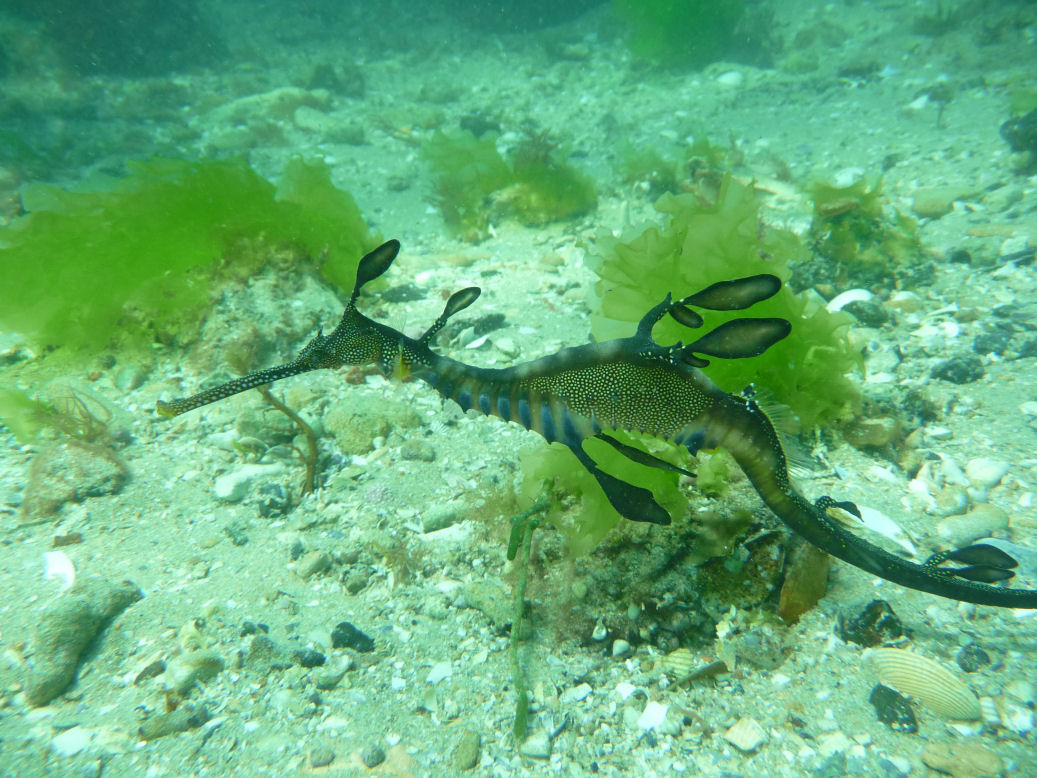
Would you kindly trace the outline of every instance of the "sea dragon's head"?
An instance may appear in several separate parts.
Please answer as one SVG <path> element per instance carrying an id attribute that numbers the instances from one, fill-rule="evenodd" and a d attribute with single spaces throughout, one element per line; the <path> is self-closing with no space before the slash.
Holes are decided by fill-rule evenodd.
<path id="1" fill-rule="evenodd" d="M 253 372 L 185 398 L 157 402 L 156 409 L 161 416 L 172 417 L 239 393 L 306 372 L 343 366 L 377 364 L 383 372 L 391 373 L 406 348 L 408 357 L 416 356 L 418 350 L 426 348 L 433 337 L 452 315 L 467 307 L 479 297 L 480 289 L 469 287 L 453 294 L 447 302 L 443 312 L 416 342 L 394 329 L 370 319 L 357 309 L 356 303 L 362 287 L 387 272 L 400 250 L 400 242 L 392 238 L 363 257 L 359 262 L 354 287 L 341 319 L 333 331 L 326 336 L 320 329 L 293 360 L 282 365 Z"/>

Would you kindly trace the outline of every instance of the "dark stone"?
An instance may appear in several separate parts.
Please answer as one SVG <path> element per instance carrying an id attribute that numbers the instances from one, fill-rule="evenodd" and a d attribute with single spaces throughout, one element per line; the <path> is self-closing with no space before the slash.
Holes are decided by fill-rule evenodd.
<path id="1" fill-rule="evenodd" d="M 858 300 L 847 304 L 843 309 L 847 312 L 852 315 L 862 324 L 869 327 L 879 327 L 889 321 L 889 314 L 882 304 L 874 300 Z"/>
<path id="2" fill-rule="evenodd" d="M 1001 355 L 1007 349 L 1014 334 L 1013 330 L 1008 327 L 1001 326 L 989 329 L 977 335 L 973 342 L 973 351 L 980 355 L 994 354 Z"/>
<path id="3" fill-rule="evenodd" d="M 318 667 L 324 665 L 326 661 L 326 656 L 312 648 L 305 648 L 301 649 L 297 649 L 292 652 L 291 657 L 295 663 L 305 668 L 309 668 Z"/>
<path id="4" fill-rule="evenodd" d="M 361 759 L 366 767 L 373 768 L 385 761 L 386 755 L 384 751 L 376 745 L 367 745 L 361 749 L 360 754 Z"/>
<path id="5" fill-rule="evenodd" d="M 337 648 L 351 648 L 359 652 L 364 653 L 373 651 L 375 647 L 374 640 L 365 634 L 350 623 L 345 621 L 338 624 L 332 632 L 332 647 Z"/>
<path id="6" fill-rule="evenodd" d="M 970 643 L 957 652 L 956 658 L 957 664 L 966 672 L 974 672 L 987 665 L 991 664 L 991 660 L 988 654 L 976 643 Z"/>
<path id="7" fill-rule="evenodd" d="M 290 549 L 290 559 L 293 561 L 298 561 L 306 551 L 305 546 L 300 540 L 296 540 L 292 545 Z"/>
<path id="8" fill-rule="evenodd" d="M 240 636 L 244 637 L 245 636 L 258 634 L 261 632 L 265 634 L 269 632 L 269 627 L 262 623 L 257 623 L 247 620 L 242 623 Z"/>
<path id="9" fill-rule="evenodd" d="M 845 641 L 868 647 L 895 641 L 909 634 L 887 601 L 877 599 L 868 604 L 859 616 L 849 620 L 840 614 L 837 630 L 838 636 Z"/>
<path id="10" fill-rule="evenodd" d="M 972 255 L 968 250 L 961 248 L 957 248 L 950 251 L 947 256 L 947 260 L 951 263 L 966 264 L 971 265 L 972 261 Z"/>
<path id="11" fill-rule="evenodd" d="M 246 526 L 244 522 L 237 520 L 230 522 L 224 526 L 223 530 L 234 546 L 242 546 L 247 544 L 249 540 L 246 530 Z"/>
<path id="12" fill-rule="evenodd" d="M 335 752 L 330 748 L 326 746 L 315 746 L 310 753 L 310 763 L 311 767 L 316 768 L 328 767 L 335 759 Z"/>
<path id="13" fill-rule="evenodd" d="M 1018 348 L 1018 358 L 1024 358 L 1037 356 L 1037 339 L 1031 338 L 1024 341 Z"/>
<path id="14" fill-rule="evenodd" d="M 917 733 L 918 727 L 910 702 L 896 691 L 881 684 L 877 684 L 872 691 L 869 700 L 875 708 L 878 720 L 890 727 L 893 731 L 912 734 Z"/>
<path id="15" fill-rule="evenodd" d="M 291 501 L 290 497 L 282 485 L 276 482 L 266 482 L 258 490 L 258 501 L 257 506 L 260 517 L 271 518 L 285 515 L 291 509 Z"/>
<path id="16" fill-rule="evenodd" d="M 1015 117 L 1004 122 L 1000 128 L 1000 133 L 1015 152 L 1026 152 L 1037 153 L 1037 108 L 1020 117 Z"/>
<path id="17" fill-rule="evenodd" d="M 933 367 L 931 373 L 934 378 L 945 380 L 959 385 L 973 382 L 983 377 L 985 370 L 982 359 L 974 354 L 966 354 L 943 360 Z"/>

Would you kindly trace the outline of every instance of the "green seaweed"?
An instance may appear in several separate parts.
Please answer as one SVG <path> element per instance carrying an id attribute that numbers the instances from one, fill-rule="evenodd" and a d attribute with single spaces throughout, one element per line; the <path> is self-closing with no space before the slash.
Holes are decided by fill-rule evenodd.
<path id="1" fill-rule="evenodd" d="M 534 226 L 578 216 L 593 210 L 597 204 L 597 195 L 594 183 L 589 177 L 562 159 L 555 144 L 543 133 L 533 133 L 517 145 L 511 156 L 511 165 L 515 183 L 503 200 L 506 209 L 525 225 Z"/>
<path id="2" fill-rule="evenodd" d="M 597 296 L 592 315 L 592 332 L 598 340 L 629 336 L 640 317 L 669 293 L 679 298 L 721 280 L 761 273 L 773 273 L 786 282 L 791 274 L 789 262 L 803 257 L 807 250 L 793 233 L 764 226 L 759 217 L 759 201 L 752 189 L 728 176 L 723 177 L 714 202 L 692 194 L 666 195 L 655 207 L 669 217 L 663 226 L 653 226 L 626 240 L 603 236 L 598 242 L 592 267 L 600 278 L 595 287 Z M 777 402 L 789 406 L 806 427 L 852 416 L 859 402 L 859 391 L 846 374 L 860 367 L 860 356 L 848 343 L 844 334 L 851 320 L 847 315 L 830 313 L 805 294 L 796 295 L 785 284 L 777 295 L 752 307 L 751 316 L 785 318 L 792 323 L 791 335 L 759 357 L 741 360 L 713 360 L 706 372 L 724 391 L 737 392 L 752 382 L 769 392 Z M 665 320 L 654 328 L 655 338 L 664 344 L 687 338 L 693 333 L 675 322 Z M 743 312 L 709 312 L 706 325 L 711 328 Z"/>
<path id="3" fill-rule="evenodd" d="M 721 3 L 708 0 L 614 0 L 613 7 L 617 16 L 629 26 L 629 46 L 637 56 L 660 63 L 699 67 L 723 58 L 732 48 L 735 41 L 737 28 L 745 14 L 745 4 L 736 0 Z"/>
<path id="4" fill-rule="evenodd" d="M 348 193 L 335 188 L 323 163 L 307 163 L 297 159 L 286 165 L 280 190 L 258 174 L 243 160 L 197 161 L 158 159 L 129 164 L 130 175 L 103 191 L 73 192 L 40 184 L 29 186 L 22 196 L 30 213 L 0 230 L 0 327 L 22 333 L 38 350 L 65 348 L 93 353 L 115 344 L 122 350 L 148 350 L 154 341 L 167 342 L 193 337 L 206 306 L 225 280 L 247 277 L 274 259 L 303 263 L 326 255 L 321 272 L 334 284 L 353 277 L 358 257 L 377 244 Z"/>
<path id="5" fill-rule="evenodd" d="M 449 134 L 438 129 L 421 147 L 421 153 L 429 168 L 433 183 L 433 201 L 440 211 L 449 230 L 467 240 L 478 240 L 485 235 L 489 212 L 487 200 L 491 194 L 510 185 L 513 181 L 512 172 L 497 149 L 495 135 L 488 133 L 478 138 L 470 132 L 464 130 Z"/>
<path id="6" fill-rule="evenodd" d="M 513 218 L 528 226 L 535 226 L 580 215 L 594 208 L 598 202 L 593 180 L 567 162 L 545 133 L 531 133 L 515 147 L 507 162 L 497 150 L 496 138 L 491 132 L 477 137 L 467 130 L 449 134 L 438 131 L 422 145 L 422 154 L 428 164 L 433 183 L 433 199 L 450 231 L 466 240 L 477 241 L 485 237 L 490 219 L 494 217 Z"/>
<path id="7" fill-rule="evenodd" d="M 923 263 L 924 253 L 915 220 L 893 209 L 888 217 L 883 204 L 881 180 L 870 182 L 862 176 L 849 184 L 842 186 L 826 182 L 815 182 L 808 189 L 814 208 L 811 231 L 815 250 L 819 255 L 836 263 L 836 273 L 845 276 L 857 286 L 885 286 L 894 278 L 902 285 L 911 285 L 911 278 Z"/>

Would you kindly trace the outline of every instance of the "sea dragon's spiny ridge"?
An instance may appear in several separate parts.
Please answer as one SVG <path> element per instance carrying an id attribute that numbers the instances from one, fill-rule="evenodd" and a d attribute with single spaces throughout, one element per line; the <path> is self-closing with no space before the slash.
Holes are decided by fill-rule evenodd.
<path id="1" fill-rule="evenodd" d="M 387 377 L 415 376 L 467 411 L 471 409 L 517 423 L 549 440 L 564 443 L 595 478 L 614 507 L 630 520 L 667 524 L 669 516 L 648 491 L 601 471 L 581 445 L 586 438 L 599 437 L 641 464 L 672 469 L 672 465 L 621 443 L 606 433 L 613 430 L 635 430 L 685 446 L 693 453 L 702 448 L 727 448 L 770 509 L 792 529 L 823 550 L 870 573 L 902 585 L 952 599 L 1002 607 L 1037 608 L 1037 592 L 991 585 L 1012 578 L 1016 560 L 998 548 L 981 544 L 935 554 L 922 564 L 912 563 L 858 537 L 832 518 L 837 509 L 860 515 L 855 505 L 824 496 L 812 504 L 791 485 L 783 449 L 772 423 L 749 394 L 730 395 L 718 388 L 701 370 L 710 364 L 706 357 L 737 358 L 757 356 L 789 334 L 790 323 L 777 318 L 742 318 L 727 322 L 689 344 L 659 345 L 652 337 L 653 326 L 667 314 L 690 329 L 702 326 L 703 319 L 692 307 L 710 310 L 742 310 L 777 293 L 781 281 L 769 274 L 721 282 L 675 302 L 668 296 L 644 316 L 632 337 L 568 348 L 543 358 L 502 369 L 477 368 L 433 352 L 429 343 L 450 317 L 474 303 L 481 291 L 475 286 L 454 293 L 433 325 L 417 340 L 361 314 L 355 305 L 362 286 L 388 271 L 399 250 L 399 242 L 390 239 L 359 262 L 355 286 L 338 326 L 326 336 L 320 330 L 291 363 L 261 370 L 184 399 L 158 403 L 157 411 L 170 417 L 277 380 L 318 369 L 373 363 Z"/>

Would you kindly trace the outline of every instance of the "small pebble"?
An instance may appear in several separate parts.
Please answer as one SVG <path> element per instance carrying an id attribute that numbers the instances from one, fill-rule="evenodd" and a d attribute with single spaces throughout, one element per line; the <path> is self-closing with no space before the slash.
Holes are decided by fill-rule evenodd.
<path id="1" fill-rule="evenodd" d="M 310 767 L 317 768 L 325 767 L 331 764 L 335 758 L 335 754 L 333 750 L 326 746 L 317 746 L 310 751 Z"/>
<path id="2" fill-rule="evenodd" d="M 966 354 L 941 361 L 933 367 L 931 373 L 934 378 L 945 380 L 952 383 L 960 385 L 974 382 L 982 378 L 985 373 L 983 361 L 980 357 L 974 354 Z"/>
<path id="3" fill-rule="evenodd" d="M 348 655 L 344 655 L 336 658 L 315 674 L 314 679 L 314 683 L 317 689 L 325 691 L 330 690 L 338 686 L 346 673 L 354 669 L 356 665 L 352 657 Z"/>
<path id="4" fill-rule="evenodd" d="M 359 652 L 364 653 L 373 651 L 375 647 L 374 640 L 348 622 L 339 622 L 331 634 L 333 648 L 351 648 Z"/>
<path id="5" fill-rule="evenodd" d="M 999 484 L 1003 478 L 1010 470 L 1010 462 L 989 458 L 975 458 L 965 464 L 965 473 L 972 486 L 980 488 L 991 488 Z"/>
<path id="6" fill-rule="evenodd" d="M 872 690 L 869 701 L 875 709 L 878 720 L 897 732 L 912 733 L 917 733 L 918 729 L 917 721 L 910 703 L 907 699 L 894 690 L 881 684 L 877 684 Z"/>
<path id="7" fill-rule="evenodd" d="M 724 733 L 724 738 L 738 749 L 744 753 L 749 753 L 755 750 L 767 741 L 767 733 L 757 721 L 750 717 L 743 717 Z"/>
<path id="8" fill-rule="evenodd" d="M 478 765 L 480 757 L 481 741 L 480 735 L 472 730 L 464 730 L 453 752 L 452 759 L 455 769 L 463 771 L 473 769 Z"/>
<path id="9" fill-rule="evenodd" d="M 1003 763 L 997 755 L 985 747 L 976 743 L 929 743 L 923 750 L 921 756 L 924 763 L 931 768 L 950 775 L 954 778 L 995 778 L 1003 773 Z"/>
<path id="10" fill-rule="evenodd" d="M 296 568 L 296 573 L 305 580 L 325 572 L 330 569 L 332 562 L 331 557 L 325 551 L 317 550 L 313 550 L 304 555 L 297 563 Z"/>
<path id="11" fill-rule="evenodd" d="M 56 735 L 51 741 L 51 749 L 56 753 L 62 756 L 69 757 L 74 756 L 84 750 L 89 744 L 92 738 L 91 731 L 81 726 L 75 726 Z"/>
<path id="12" fill-rule="evenodd" d="M 988 504 L 980 504 L 965 514 L 950 516 L 937 523 L 936 530 L 939 537 L 946 541 L 952 546 L 960 548 L 971 544 L 977 540 L 991 536 L 1008 528 L 1010 521 L 1008 514 L 999 508 Z"/>
<path id="13" fill-rule="evenodd" d="M 991 660 L 988 654 L 976 643 L 970 643 L 960 649 L 956 656 L 956 663 L 966 672 L 974 672 L 987 665 L 991 664 Z"/>
<path id="14" fill-rule="evenodd" d="M 531 758 L 547 760 L 550 756 L 552 747 L 550 738 L 547 732 L 542 729 L 536 730 L 523 740 L 519 746 L 519 752 L 523 755 Z"/>
<path id="15" fill-rule="evenodd" d="M 280 464 L 247 464 L 217 478 L 214 485 L 214 493 L 217 498 L 229 502 L 239 502 L 245 497 L 256 482 L 261 479 L 266 480 L 280 474 L 283 468 Z"/>
<path id="16" fill-rule="evenodd" d="M 361 759 L 366 767 L 371 768 L 375 767 L 385 761 L 386 755 L 383 749 L 376 745 L 367 745 L 361 749 L 360 754 Z"/>

